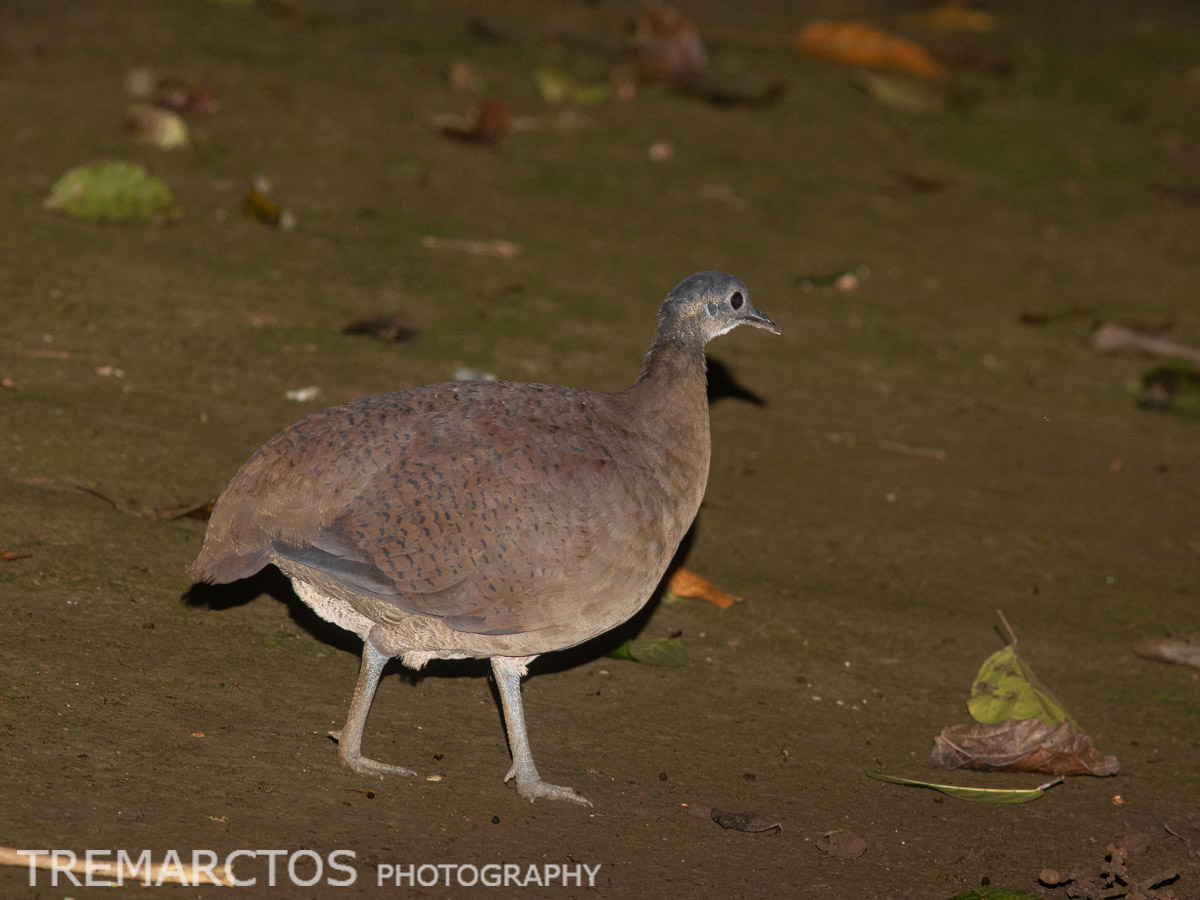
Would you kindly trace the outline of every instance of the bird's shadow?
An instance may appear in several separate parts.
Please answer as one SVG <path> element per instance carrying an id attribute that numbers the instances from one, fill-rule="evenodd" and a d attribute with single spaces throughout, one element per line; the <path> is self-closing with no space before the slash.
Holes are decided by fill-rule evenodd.
<path id="1" fill-rule="evenodd" d="M 728 366 L 716 358 L 707 357 L 707 398 L 710 406 L 720 400 L 725 399 L 741 400 L 761 407 L 767 404 L 762 396 L 738 382 Z"/>
<path id="2" fill-rule="evenodd" d="M 296 594 L 288 578 L 274 566 L 268 566 L 253 576 L 228 584 L 194 583 L 181 599 L 189 606 L 221 611 L 244 605 L 265 594 L 285 605 L 292 620 L 319 641 L 335 649 L 361 656 L 363 643 L 358 636 L 321 618 Z M 663 579 L 646 605 L 627 621 L 604 633 L 575 646 L 540 656 L 531 667 L 531 674 L 555 673 L 573 669 L 609 656 L 616 649 L 639 634 L 658 608 L 669 576 L 687 555 L 694 538 L 695 523 L 682 541 Z M 386 672 L 400 670 L 414 683 L 424 677 L 486 677 L 491 673 L 488 660 L 475 659 L 435 660 L 418 672 L 404 667 L 396 660 L 390 661 Z"/>

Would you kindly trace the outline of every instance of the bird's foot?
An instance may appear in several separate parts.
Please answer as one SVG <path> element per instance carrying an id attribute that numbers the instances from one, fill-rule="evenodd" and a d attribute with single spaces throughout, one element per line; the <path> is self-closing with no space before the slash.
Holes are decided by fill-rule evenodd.
<path id="1" fill-rule="evenodd" d="M 385 763 L 367 757 L 359 756 L 354 758 L 342 758 L 343 763 L 360 776 L 383 779 L 385 775 L 416 776 L 416 771 L 408 768 Z"/>
<path id="2" fill-rule="evenodd" d="M 515 764 L 504 779 L 505 783 L 516 778 L 518 794 L 531 802 L 539 798 L 561 800 L 592 808 L 592 803 L 569 787 L 550 784 L 537 777 L 530 779 L 522 779 L 518 774 Z"/>
<path id="3" fill-rule="evenodd" d="M 352 756 L 342 753 L 340 757 L 343 763 L 359 776 L 383 779 L 387 775 L 415 776 L 417 773 L 413 770 L 408 768 L 385 763 L 357 754 Z M 342 730 L 328 732 L 329 736 L 336 741 L 340 741 Z"/>

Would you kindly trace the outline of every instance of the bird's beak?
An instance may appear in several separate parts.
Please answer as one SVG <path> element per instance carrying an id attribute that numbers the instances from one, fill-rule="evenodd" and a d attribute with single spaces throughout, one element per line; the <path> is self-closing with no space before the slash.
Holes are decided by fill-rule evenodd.
<path id="1" fill-rule="evenodd" d="M 756 326 L 767 330 L 776 335 L 781 334 L 781 329 L 769 316 L 748 304 L 739 311 L 738 317 L 742 322 Z"/>

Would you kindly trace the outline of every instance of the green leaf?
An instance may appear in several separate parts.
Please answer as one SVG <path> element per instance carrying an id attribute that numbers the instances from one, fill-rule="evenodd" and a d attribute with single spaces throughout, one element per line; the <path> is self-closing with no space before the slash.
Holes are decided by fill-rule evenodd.
<path id="1" fill-rule="evenodd" d="M 932 789 L 957 799 L 970 801 L 1009 804 L 1027 802 L 1041 797 L 1047 789 L 1062 782 L 1061 777 L 1033 789 L 1000 789 L 978 788 L 925 782 L 879 773 L 866 772 L 868 776 L 874 779 L 894 784 Z"/>
<path id="2" fill-rule="evenodd" d="M 46 208 L 89 220 L 120 222 L 148 222 L 158 219 L 171 219 L 177 216 L 173 195 L 165 183 L 149 174 L 139 165 L 116 161 L 78 167 L 67 172 L 56 182 L 44 204 Z"/>
<path id="3" fill-rule="evenodd" d="M 990 889 L 970 890 L 956 895 L 948 900 L 1041 900 L 1040 896 L 1023 891 L 1012 889 Z"/>
<path id="4" fill-rule="evenodd" d="M 860 72 L 860 78 L 866 90 L 873 99 L 885 106 L 905 113 L 920 114 L 938 113 L 945 111 L 948 105 L 947 98 L 935 88 L 925 83 L 905 78 L 895 78 L 870 72 Z"/>
<path id="5" fill-rule="evenodd" d="M 1010 644 L 987 659 L 979 670 L 972 688 L 972 693 L 967 705 L 971 716 L 978 722 L 985 724 L 996 724 L 1009 719 L 1020 720 L 1036 718 L 1052 728 L 1072 719 L 1065 710 L 1040 683 L 1032 671 L 1016 652 L 1015 646 Z"/>
<path id="6" fill-rule="evenodd" d="M 631 660 L 648 665 L 664 667 L 680 667 L 686 665 L 689 661 L 688 653 L 679 636 L 665 637 L 667 638 L 631 640 L 621 645 L 608 654 L 611 658 Z"/>
<path id="7" fill-rule="evenodd" d="M 539 92 L 545 101 L 556 104 L 569 103 L 580 105 L 594 105 L 603 103 L 609 99 L 611 89 L 605 84 L 581 84 L 563 70 L 547 66 L 536 71 L 534 76 Z"/>

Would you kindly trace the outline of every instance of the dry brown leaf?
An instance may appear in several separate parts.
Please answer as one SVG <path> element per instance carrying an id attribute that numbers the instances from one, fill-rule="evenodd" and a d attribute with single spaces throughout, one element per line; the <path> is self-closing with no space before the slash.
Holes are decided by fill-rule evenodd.
<path id="1" fill-rule="evenodd" d="M 1188 637 L 1176 638 L 1149 639 L 1138 644 L 1133 650 L 1141 657 L 1200 668 L 1200 633 Z"/>
<path id="2" fill-rule="evenodd" d="M 470 143 L 496 144 L 508 129 L 512 118 L 510 108 L 501 100 L 494 97 L 484 97 L 479 102 L 468 122 L 443 118 L 438 120 L 440 133 L 446 137 Z"/>
<path id="3" fill-rule="evenodd" d="M 0 560 L 8 562 L 22 560 L 31 558 L 32 554 L 7 551 L 4 552 L 0 552 Z"/>
<path id="4" fill-rule="evenodd" d="M 669 579 L 667 588 L 670 593 L 683 598 L 704 600 L 713 604 L 722 609 L 726 609 L 738 602 L 742 602 L 743 598 L 731 595 L 703 577 L 681 567 L 676 570 Z"/>
<path id="5" fill-rule="evenodd" d="M 806 25 L 796 37 L 796 48 L 806 56 L 857 66 L 898 71 L 934 81 L 944 79 L 944 69 L 925 48 L 912 41 L 859 22 L 814 21 Z"/>
<path id="6" fill-rule="evenodd" d="M 936 738 L 932 758 L 934 765 L 949 769 L 964 768 L 979 771 L 1036 772 L 1057 775 L 1114 775 L 1121 770 L 1116 756 L 1105 756 L 1097 750 L 1091 738 L 1066 721 L 1054 728 L 1034 718 L 1021 720 L 1010 719 L 995 724 L 971 723 L 948 727 Z"/>
<path id="7" fill-rule="evenodd" d="M 866 842 L 858 835 L 850 831 L 842 829 L 838 829 L 826 833 L 816 840 L 815 845 L 818 850 L 840 859 L 852 859 L 860 857 L 864 854 L 867 848 Z"/>
<path id="8" fill-rule="evenodd" d="M 341 333 L 349 335 L 367 335 L 389 343 L 408 343 L 420 335 L 420 328 L 399 313 L 378 313 L 354 321 L 344 326 Z"/>
<path id="9" fill-rule="evenodd" d="M 1200 349 L 1180 344 L 1147 333 L 1140 328 L 1118 322 L 1108 321 L 1100 324 L 1092 334 L 1091 342 L 1094 350 L 1101 353 L 1139 353 L 1152 356 L 1181 359 L 1194 365 L 1200 365 Z"/>
<path id="10" fill-rule="evenodd" d="M 640 13 L 636 21 L 628 56 L 618 74 L 618 80 L 640 85 L 659 82 L 684 83 L 693 80 L 705 68 L 707 56 L 697 25 L 676 10 L 665 6 L 651 6 Z"/>
<path id="11" fill-rule="evenodd" d="M 782 827 L 779 821 L 766 816 L 751 812 L 733 813 L 723 811 L 713 808 L 710 813 L 712 820 L 725 829 L 751 833 L 776 832 L 781 832 Z"/>

